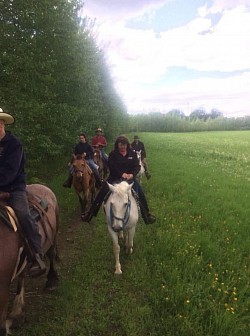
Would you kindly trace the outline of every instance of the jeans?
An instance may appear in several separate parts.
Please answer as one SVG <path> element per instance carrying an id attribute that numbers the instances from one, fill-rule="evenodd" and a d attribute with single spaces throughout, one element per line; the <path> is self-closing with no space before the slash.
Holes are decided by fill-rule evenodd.
<path id="1" fill-rule="evenodd" d="M 105 152 L 103 147 L 100 151 L 101 151 L 101 153 L 102 159 L 105 164 L 106 166 L 108 162 L 108 156 Z"/>
<path id="2" fill-rule="evenodd" d="M 10 198 L 8 203 L 14 210 L 20 225 L 25 235 L 32 250 L 36 253 L 41 254 L 41 238 L 40 234 L 38 230 L 38 225 L 32 217 L 31 217 L 26 191 L 15 191 L 10 193 Z"/>
<path id="3" fill-rule="evenodd" d="M 93 171 L 95 175 L 99 176 L 99 172 L 97 166 L 93 160 L 94 159 L 87 159 L 88 164 L 92 171 Z"/>

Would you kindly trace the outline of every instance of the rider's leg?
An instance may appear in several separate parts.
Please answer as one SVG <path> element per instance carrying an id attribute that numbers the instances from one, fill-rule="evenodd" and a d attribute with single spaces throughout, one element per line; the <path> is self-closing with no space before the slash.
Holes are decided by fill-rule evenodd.
<path id="1" fill-rule="evenodd" d="M 102 159 L 105 165 L 107 166 L 108 160 L 108 156 L 105 152 L 104 149 L 101 149 L 101 153 Z"/>
<path id="2" fill-rule="evenodd" d="M 151 175 L 148 170 L 148 165 L 145 158 L 142 160 L 143 167 L 144 165 L 145 175 L 147 179 L 150 179 L 151 177 Z"/>
<path id="3" fill-rule="evenodd" d="M 102 184 L 102 182 L 100 178 L 99 172 L 98 171 L 97 166 L 93 160 L 92 159 L 88 159 L 87 161 L 95 177 L 96 181 L 96 186 L 97 188 L 101 188 Z"/>
<path id="4" fill-rule="evenodd" d="M 69 172 L 67 180 L 63 183 L 63 187 L 67 188 L 71 188 L 72 183 L 73 181 L 73 177 L 72 173 L 73 167 L 71 164 L 69 167 Z"/>
<path id="5" fill-rule="evenodd" d="M 24 233 L 30 247 L 33 253 L 32 257 L 32 265 L 30 269 L 30 275 L 34 277 L 43 274 L 46 270 L 46 266 L 42 258 L 41 241 L 41 237 L 38 229 L 38 225 L 35 221 L 31 216 L 30 212 L 27 198 L 26 191 L 15 191 L 10 194 L 9 204 L 13 208 L 18 219 L 20 225 Z"/>
<path id="6" fill-rule="evenodd" d="M 156 221 L 156 217 L 150 213 L 147 201 L 144 193 L 139 183 L 135 180 L 133 185 L 133 189 L 137 192 L 139 199 L 139 201 L 141 213 L 143 219 L 146 224 L 152 224 Z"/>
<path id="7" fill-rule="evenodd" d="M 109 191 L 109 189 L 107 183 L 103 183 L 101 188 L 94 201 L 89 210 L 90 211 L 88 211 L 82 215 L 81 219 L 85 222 L 90 222 L 93 216 L 96 216 L 105 198 L 105 197 Z"/>

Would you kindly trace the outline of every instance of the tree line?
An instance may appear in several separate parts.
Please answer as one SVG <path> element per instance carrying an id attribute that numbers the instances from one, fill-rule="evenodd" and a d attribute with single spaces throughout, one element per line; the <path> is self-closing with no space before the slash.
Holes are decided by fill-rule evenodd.
<path id="1" fill-rule="evenodd" d="M 3 110 L 12 114 L 17 119 L 11 129 L 24 143 L 29 163 L 36 167 L 43 161 L 45 156 L 48 160 L 60 155 L 69 154 L 80 132 L 85 132 L 90 138 L 97 127 L 102 127 L 111 138 L 127 129 L 127 113 L 123 103 L 115 90 L 103 52 L 98 46 L 91 32 L 92 27 L 90 19 L 80 17 L 79 12 L 84 6 L 84 0 L 41 0 L 37 1 L 3 0 L 0 3 L 0 45 L 1 49 L 0 58 L 1 73 L 0 80 L 0 106 Z"/>
<path id="2" fill-rule="evenodd" d="M 132 115 L 129 118 L 129 132 L 186 132 L 209 131 L 243 130 L 250 130 L 250 116 L 233 118 L 224 117 L 222 113 L 216 110 L 213 110 L 207 114 L 204 110 L 196 110 L 191 113 L 190 116 L 185 116 L 185 114 L 178 110 L 171 110 L 167 114 L 152 112 L 153 113 Z"/>

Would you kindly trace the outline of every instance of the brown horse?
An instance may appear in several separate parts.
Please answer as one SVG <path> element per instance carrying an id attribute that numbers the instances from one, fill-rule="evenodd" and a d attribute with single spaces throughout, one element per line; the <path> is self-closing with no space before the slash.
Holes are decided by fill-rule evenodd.
<path id="1" fill-rule="evenodd" d="M 94 199 L 95 195 L 95 178 L 92 171 L 91 170 L 83 156 L 79 155 L 78 156 L 74 156 L 72 160 L 73 173 L 73 181 L 72 183 L 78 196 L 82 214 L 88 210 Z"/>
<path id="2" fill-rule="evenodd" d="M 99 168 L 98 167 L 99 174 L 101 179 L 104 180 L 106 179 L 108 174 L 108 170 L 106 166 L 103 161 L 100 150 L 96 148 L 95 150 L 94 148 L 94 154 L 93 159 L 96 164 Z"/>
<path id="3" fill-rule="evenodd" d="M 24 304 L 24 279 L 27 273 L 27 259 L 23 251 L 25 248 L 24 240 L 18 228 L 18 222 L 13 211 L 10 207 L 8 211 L 13 212 L 7 221 L 3 219 L 7 214 L 5 205 L 1 204 L 0 213 L 0 301 L 0 336 L 7 335 L 13 320 L 15 320 L 23 314 Z M 34 208 L 39 209 L 37 219 L 42 240 L 42 251 L 48 258 L 50 263 L 47 277 L 46 288 L 52 290 L 56 287 L 58 280 L 57 272 L 54 267 L 54 262 L 57 255 L 56 244 L 56 235 L 58 230 L 59 220 L 59 215 L 57 199 L 53 192 L 46 186 L 38 184 L 27 185 L 27 190 L 34 200 Z M 17 277 L 17 289 L 9 321 L 7 319 L 7 313 L 10 287 L 11 283 Z M 46 211 L 42 208 L 37 200 L 45 200 L 47 204 Z"/>

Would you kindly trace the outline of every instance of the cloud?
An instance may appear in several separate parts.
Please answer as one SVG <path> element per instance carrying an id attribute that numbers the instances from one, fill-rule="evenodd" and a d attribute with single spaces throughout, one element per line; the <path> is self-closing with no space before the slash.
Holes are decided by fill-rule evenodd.
<path id="1" fill-rule="evenodd" d="M 250 114 L 249 107 L 250 78 L 250 7 L 250 0 L 237 0 L 237 4 L 230 0 L 214 0 L 210 8 L 206 3 L 196 10 L 196 16 L 184 25 L 156 33 L 153 28 L 137 29 L 127 25 L 128 20 L 135 17 L 139 20 L 151 13 L 153 18 L 154 13 L 172 0 L 107 1 L 86 0 L 86 13 L 98 15 L 97 28 L 99 35 L 99 39 L 104 47 L 111 73 L 117 89 L 131 113 L 136 112 L 157 109 L 165 110 L 184 106 L 185 113 L 193 106 L 204 105 L 208 107 L 215 107 L 229 113 L 246 113 Z M 168 70 L 174 67 L 185 68 L 204 73 L 204 78 L 184 80 L 179 72 L 179 82 L 166 85 L 164 80 L 168 75 Z M 228 72 L 227 78 L 212 78 L 210 72 Z M 235 75 L 235 71 L 240 71 L 243 73 Z"/>

